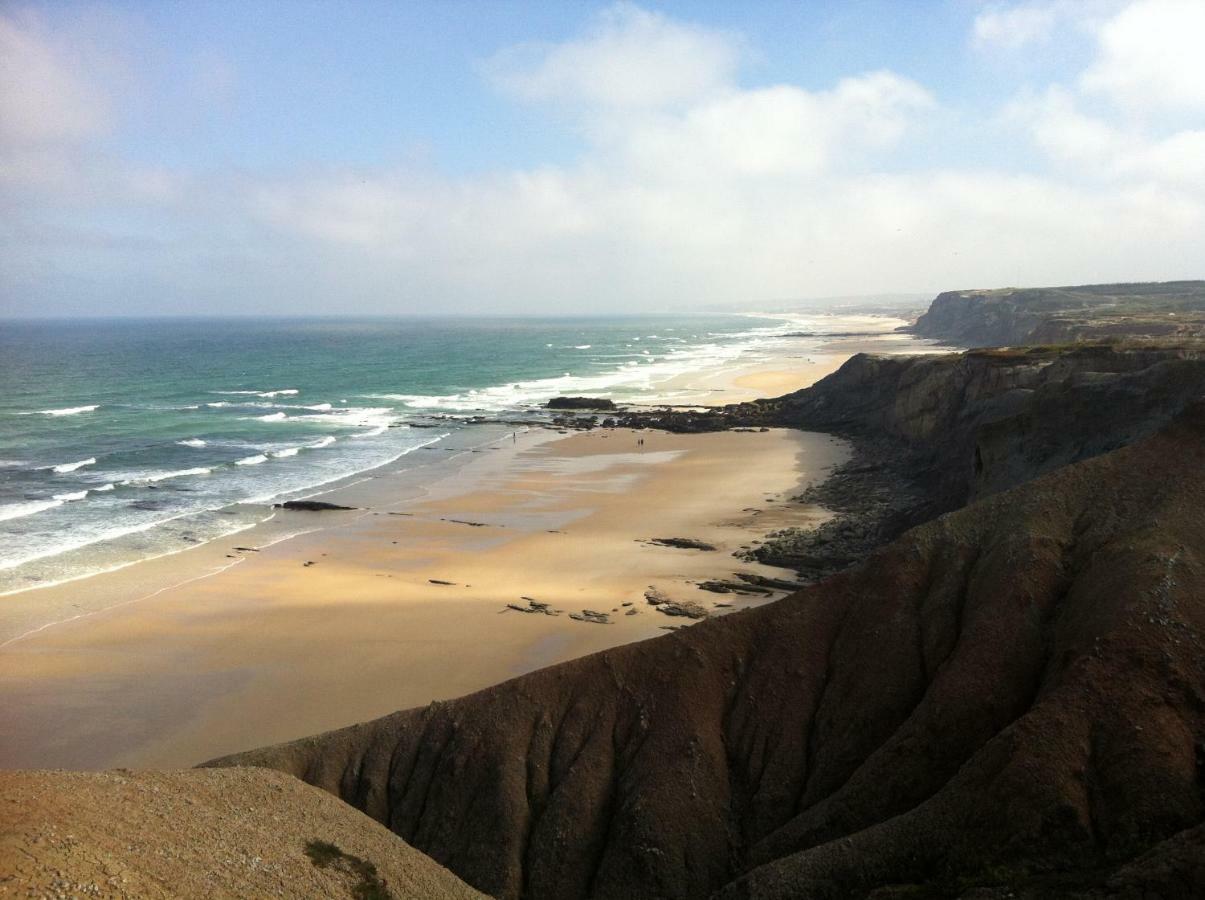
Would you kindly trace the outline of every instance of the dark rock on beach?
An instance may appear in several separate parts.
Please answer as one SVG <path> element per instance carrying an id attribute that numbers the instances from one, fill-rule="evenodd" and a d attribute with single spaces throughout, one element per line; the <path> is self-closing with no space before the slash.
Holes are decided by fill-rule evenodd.
<path id="1" fill-rule="evenodd" d="M 674 537 L 676 538 L 654 538 L 648 539 L 647 543 L 667 547 L 681 549 L 689 549 L 705 551 L 714 551 L 717 549 L 714 545 L 695 539 Z"/>
<path id="2" fill-rule="evenodd" d="M 358 508 L 320 501 L 303 500 L 297 500 L 274 504 L 274 508 L 279 508 L 288 510 L 316 512 L 327 511 L 353 510 Z"/>
<path id="3" fill-rule="evenodd" d="M 560 616 L 561 610 L 552 608 L 550 603 L 538 601 L 528 598 L 521 598 L 527 600 L 527 606 L 513 603 L 506 604 L 507 609 L 527 614 L 542 614 L 550 616 Z"/>
<path id="4" fill-rule="evenodd" d="M 657 611 L 669 616 L 682 617 L 693 619 L 702 619 L 707 618 L 709 614 L 707 610 L 698 604 L 687 601 L 667 601 L 656 605 Z"/>
<path id="5" fill-rule="evenodd" d="M 726 594 L 731 593 L 745 595 L 756 595 L 767 596 L 773 594 L 775 590 L 760 586 L 754 583 L 742 580 L 735 581 L 715 579 L 701 582 L 696 586 L 701 590 L 716 593 Z"/>
<path id="6" fill-rule="evenodd" d="M 604 398 L 572 397 L 554 397 L 545 404 L 547 409 L 560 410 L 602 410 L 611 411 L 617 408 L 612 400 Z"/>

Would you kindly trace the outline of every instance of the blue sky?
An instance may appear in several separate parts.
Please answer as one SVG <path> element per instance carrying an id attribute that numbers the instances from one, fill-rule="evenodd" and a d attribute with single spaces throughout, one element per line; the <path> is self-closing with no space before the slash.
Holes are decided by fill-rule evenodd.
<path id="1" fill-rule="evenodd" d="M 812 297 L 932 291 L 955 287 L 1197 277 L 1205 243 L 1205 76 L 1193 38 L 1205 25 L 1201 0 L 1029 0 L 1017 3 L 946 0 L 942 2 L 712 3 L 89 3 L 7 4 L 0 18 L 0 314 L 591 312 L 766 306 Z"/>

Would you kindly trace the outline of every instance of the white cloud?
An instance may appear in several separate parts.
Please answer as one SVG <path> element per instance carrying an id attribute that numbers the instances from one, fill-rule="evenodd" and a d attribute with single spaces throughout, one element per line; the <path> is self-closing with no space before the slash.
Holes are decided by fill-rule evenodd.
<path id="1" fill-rule="evenodd" d="M 976 47 L 986 49 L 1001 49 L 1014 51 L 1032 44 L 1044 42 L 1050 38 L 1058 21 L 1059 11 L 1055 3 L 1044 2 L 1007 6 L 992 6 L 977 14 L 972 27 L 972 41 Z"/>
<path id="2" fill-rule="evenodd" d="M 914 116 L 935 104 L 930 94 L 915 83 L 886 71 L 842 80 L 830 91 L 812 92 L 786 85 L 750 90 L 729 89 L 676 114 L 651 117 L 624 117 L 608 121 L 601 142 L 623 154 L 625 162 L 637 171 L 672 181 L 691 176 L 711 180 L 724 177 L 782 177 L 815 175 L 833 163 L 835 156 L 843 158 L 888 149 L 902 137 Z"/>
<path id="3" fill-rule="evenodd" d="M 1025 96 L 1011 103 L 1005 119 L 1028 132 L 1038 147 L 1070 175 L 1115 184 L 1146 184 L 1179 189 L 1205 201 L 1205 130 L 1199 113 L 1205 112 L 1205 59 L 1195 46 L 1205 31 L 1205 2 L 1201 0 L 1135 0 L 1094 25 L 1095 55 L 1071 87 L 1053 85 L 1037 95 Z"/>
<path id="4" fill-rule="evenodd" d="M 0 153 L 0 204 L 7 206 L 9 243 L 0 246 L 10 262 L 0 297 L 46 298 L 88 286 L 89 297 L 113 303 L 149 285 L 179 311 L 505 311 L 546 312 L 653 310 L 809 296 L 929 290 L 951 287 L 1193 277 L 1205 254 L 1204 133 L 1188 122 L 1149 134 L 1075 86 L 1038 89 L 1010 106 L 1006 130 L 986 118 L 971 121 L 979 141 L 1032 137 L 1046 159 L 970 170 L 951 160 L 940 134 L 917 149 L 907 143 L 952 116 L 924 86 L 889 70 L 847 74 L 817 88 L 742 82 L 742 39 L 622 4 L 592 22 L 580 38 L 494 56 L 489 76 L 507 97 L 551 105 L 582 140 L 576 161 L 459 176 L 417 166 L 368 168 L 351 164 L 310 171 L 199 172 L 139 167 L 103 151 L 109 142 L 96 141 L 117 117 L 111 111 L 86 127 L 61 125 L 37 135 L 24 125 L 21 152 Z M 27 56 L 46 55 L 67 74 L 53 104 L 60 122 L 72 122 L 73 97 L 108 96 L 71 67 L 48 35 L 16 22 Z M 124 235 L 58 227 L 79 212 L 132 209 L 154 223 Z M 238 87 L 236 64 L 215 57 L 203 84 L 218 102 Z"/>
<path id="5" fill-rule="evenodd" d="M 13 200 L 0 195 L 0 206 L 27 206 L 34 199 L 48 207 L 66 203 L 82 206 L 105 204 L 165 204 L 180 197 L 186 177 L 158 165 L 134 165 L 100 148 L 100 142 L 114 131 L 119 119 L 113 94 L 115 85 L 127 86 L 120 74 L 125 64 L 111 44 L 115 23 L 101 15 L 88 24 L 95 30 L 69 35 L 53 34 L 35 15 L 0 17 L 0 187 L 18 198 Z"/>
<path id="6" fill-rule="evenodd" d="M 1053 159 L 1072 168 L 1080 174 L 1108 180 L 1143 181 L 1175 186 L 1205 197 L 1205 129 L 1185 129 L 1162 136 L 1152 136 L 1127 123 L 1116 124 L 1084 112 L 1071 92 L 1057 87 L 1048 89 L 1043 95 L 1015 102 L 1006 113 L 1008 119 L 1029 131 L 1037 145 Z"/>
<path id="7" fill-rule="evenodd" d="M 64 141 L 76 141 L 103 131 L 109 123 L 107 98 L 84 79 L 67 51 L 55 46 L 50 37 L 35 19 L 20 20 L 0 16 L 0 148 L 37 146 Z"/>
<path id="8" fill-rule="evenodd" d="M 1205 38 L 1205 2 L 1201 0 L 1137 0 L 1104 23 L 1099 32 L 1100 51 L 1097 59 L 1081 77 L 1081 86 L 1087 91 L 1105 96 L 1130 111 L 1159 110 L 1205 112 L 1205 53 L 1201 44 Z"/>
<path id="9" fill-rule="evenodd" d="M 655 108 L 696 100 L 730 83 L 740 58 L 739 44 L 728 34 L 673 20 L 629 3 L 620 3 L 598 15 L 583 38 L 552 45 L 524 45 L 500 52 L 485 67 L 497 86 L 527 101 L 554 101 L 610 107 Z"/>

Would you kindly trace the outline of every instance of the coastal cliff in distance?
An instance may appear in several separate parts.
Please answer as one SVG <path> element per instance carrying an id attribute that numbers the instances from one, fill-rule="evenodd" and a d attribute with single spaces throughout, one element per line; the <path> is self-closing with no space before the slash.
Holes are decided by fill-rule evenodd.
<path id="1" fill-rule="evenodd" d="M 482 692 L 312 738 L 227 758 L 218 764 L 267 766 L 292 773 L 360 808 L 475 887 L 500 898 L 675 897 L 759 898 L 877 896 L 1011 896 L 1191 896 L 1205 884 L 1205 603 L 1205 406 L 1197 404 L 1151 438 L 1067 467 L 913 529 L 857 567 L 772 604 L 523 676 Z"/>
<path id="2" fill-rule="evenodd" d="M 911 330 L 915 334 L 962 346 L 981 347 L 1060 343 L 1123 337 L 1127 339 L 1205 339 L 1205 281 L 1180 281 L 1176 282 L 1096 285 L 1044 288 L 953 291 L 939 294 Z"/>

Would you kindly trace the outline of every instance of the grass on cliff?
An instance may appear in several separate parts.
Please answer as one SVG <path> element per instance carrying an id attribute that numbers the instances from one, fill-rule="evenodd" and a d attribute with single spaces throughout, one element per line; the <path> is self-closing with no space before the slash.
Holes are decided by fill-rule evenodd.
<path id="1" fill-rule="evenodd" d="M 322 869 L 333 869 L 347 875 L 356 880 L 352 887 L 352 896 L 358 900 L 394 900 L 385 883 L 378 874 L 374 864 L 359 857 L 344 852 L 335 844 L 314 839 L 306 843 L 305 852 L 315 867 Z"/>

